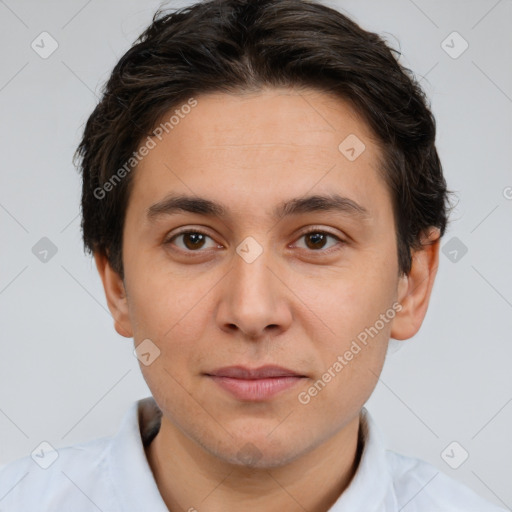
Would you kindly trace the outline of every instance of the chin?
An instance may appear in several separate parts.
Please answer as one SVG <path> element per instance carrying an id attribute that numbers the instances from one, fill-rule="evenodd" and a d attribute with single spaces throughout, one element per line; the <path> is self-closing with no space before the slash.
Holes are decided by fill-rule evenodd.
<path id="1" fill-rule="evenodd" d="M 288 434 L 282 439 L 277 438 L 272 440 L 268 438 L 268 431 L 259 435 L 245 436 L 238 436 L 236 439 L 230 438 L 226 440 L 226 444 L 222 443 L 218 444 L 213 451 L 211 447 L 202 446 L 216 457 L 239 468 L 244 467 L 251 469 L 271 469 L 284 466 L 292 462 L 306 451 L 304 448 L 304 443 L 296 439 L 296 436 Z M 294 440 L 293 445 L 286 445 L 285 440 Z"/>

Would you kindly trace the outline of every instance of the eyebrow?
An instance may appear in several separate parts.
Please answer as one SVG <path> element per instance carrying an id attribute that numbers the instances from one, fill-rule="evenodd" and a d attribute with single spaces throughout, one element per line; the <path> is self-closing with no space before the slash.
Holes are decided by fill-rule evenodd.
<path id="1" fill-rule="evenodd" d="M 272 214 L 274 219 L 278 220 L 290 216 L 321 211 L 332 211 L 342 213 L 357 220 L 366 221 L 371 218 L 370 212 L 364 207 L 348 197 L 344 197 L 337 194 L 313 195 L 284 201 L 277 205 Z M 151 222 L 164 215 L 170 215 L 182 212 L 186 212 L 223 219 L 228 216 L 228 208 L 222 204 L 203 197 L 196 196 L 171 194 L 146 209 L 147 217 Z"/>

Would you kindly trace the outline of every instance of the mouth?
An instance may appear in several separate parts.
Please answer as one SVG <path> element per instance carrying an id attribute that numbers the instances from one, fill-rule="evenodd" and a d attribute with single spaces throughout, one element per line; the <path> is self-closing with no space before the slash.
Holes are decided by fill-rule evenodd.
<path id="1" fill-rule="evenodd" d="M 232 366 L 218 369 L 205 374 L 209 378 L 219 386 L 239 400 L 248 401 L 264 401 L 286 390 L 289 390 L 307 377 L 301 374 L 288 369 L 276 366 L 266 366 L 255 369 L 252 369 L 240 366 Z"/>

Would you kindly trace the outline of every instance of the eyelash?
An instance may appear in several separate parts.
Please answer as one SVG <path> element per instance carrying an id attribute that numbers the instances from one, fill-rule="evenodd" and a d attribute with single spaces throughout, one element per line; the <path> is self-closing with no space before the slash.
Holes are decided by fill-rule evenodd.
<path id="1" fill-rule="evenodd" d="M 213 238 L 207 233 L 199 229 L 188 229 L 174 234 L 168 239 L 163 243 L 166 245 L 170 245 L 178 237 L 185 234 L 200 234 L 205 236 L 213 240 Z M 304 237 L 311 234 L 319 234 L 326 235 L 336 240 L 338 243 L 338 245 L 344 246 L 347 242 L 335 235 L 327 231 L 319 229 L 312 229 L 308 231 L 301 234 L 298 239 L 299 240 Z M 308 252 L 313 253 L 328 254 L 332 252 L 340 249 L 340 247 L 331 247 L 333 248 L 326 249 L 310 250 L 306 249 Z M 208 250 L 202 250 L 200 249 L 196 251 L 178 248 L 178 250 L 189 254 L 198 253 L 208 252 Z"/>

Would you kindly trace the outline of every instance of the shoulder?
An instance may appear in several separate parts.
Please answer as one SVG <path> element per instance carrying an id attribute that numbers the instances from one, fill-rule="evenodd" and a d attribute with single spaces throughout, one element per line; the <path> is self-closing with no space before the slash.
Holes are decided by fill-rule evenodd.
<path id="1" fill-rule="evenodd" d="M 390 450 L 386 450 L 386 456 L 392 477 L 395 493 L 399 507 L 406 507 L 407 512 L 429 512 L 433 511 L 440 512 L 504 512 L 505 510 L 485 500 L 468 487 L 447 475 L 432 465 L 420 459 L 399 454 Z"/>
<path id="2" fill-rule="evenodd" d="M 110 492 L 105 492 L 109 482 L 107 458 L 111 437 L 104 437 L 54 450 L 50 445 L 43 443 L 32 454 L 0 466 L 0 509 L 4 512 L 23 510 L 27 512 L 53 510 L 72 510 L 76 512 L 91 510 L 91 501 L 102 510 L 114 511 L 112 503 L 105 503 L 105 496 L 111 496 Z M 103 502 L 95 504 L 95 500 Z"/>

